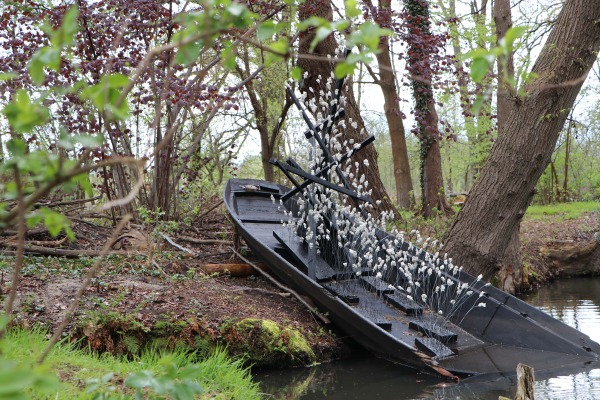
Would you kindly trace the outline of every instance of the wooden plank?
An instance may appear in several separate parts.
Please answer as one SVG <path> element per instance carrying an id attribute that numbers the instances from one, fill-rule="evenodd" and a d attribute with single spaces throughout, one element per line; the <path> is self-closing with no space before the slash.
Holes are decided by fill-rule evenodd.
<path id="1" fill-rule="evenodd" d="M 429 324 L 424 321 L 411 321 L 409 324 L 409 328 L 417 331 L 422 333 L 428 337 L 436 339 L 444 343 L 452 343 L 457 341 L 458 335 L 451 331 L 442 327 Z"/>
<path id="2" fill-rule="evenodd" d="M 361 281 L 365 283 L 367 289 L 371 292 L 377 293 L 378 295 L 385 294 L 389 294 L 394 293 L 394 289 L 390 288 L 388 283 L 387 283 L 381 279 L 374 276 L 361 276 Z"/>
<path id="3" fill-rule="evenodd" d="M 455 355 L 453 351 L 438 340 L 434 338 L 426 337 L 421 338 L 416 338 L 415 343 L 416 347 L 421 351 L 430 356 L 438 358 L 447 357 Z"/>
<path id="4" fill-rule="evenodd" d="M 301 265 L 305 272 L 307 272 L 314 268 L 315 280 L 318 282 L 323 282 L 336 278 L 336 273 L 322 258 L 318 257 L 315 259 L 313 263 L 309 264 L 309 255 L 306 249 L 298 242 L 286 239 L 274 232 L 273 235 L 282 246 L 286 248 L 286 249 L 296 262 Z"/>
<path id="5" fill-rule="evenodd" d="M 423 314 L 423 308 L 413 301 L 409 299 L 403 294 L 395 292 L 391 294 L 385 294 L 384 297 L 388 302 L 408 315 L 419 316 Z"/>

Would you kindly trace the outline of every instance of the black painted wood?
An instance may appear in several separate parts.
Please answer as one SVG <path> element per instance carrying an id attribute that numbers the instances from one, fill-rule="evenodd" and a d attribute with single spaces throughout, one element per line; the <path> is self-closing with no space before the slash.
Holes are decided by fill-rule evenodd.
<path id="1" fill-rule="evenodd" d="M 390 294 L 385 294 L 384 297 L 388 302 L 408 315 L 419 316 L 423 314 L 423 308 L 413 301 L 409 299 L 402 293 L 395 292 Z"/>
<path id="2" fill-rule="evenodd" d="M 372 292 L 379 294 L 377 295 L 385 294 L 389 294 L 394 293 L 394 289 L 390 288 L 388 283 L 384 282 L 381 278 L 377 278 L 376 276 L 361 276 L 361 281 L 365 284 L 367 289 Z"/>
<path id="3" fill-rule="evenodd" d="M 415 338 L 415 344 L 418 349 L 423 352 L 429 356 L 437 358 L 447 357 L 456 355 L 453 351 L 438 340 L 434 338 L 427 337 Z"/>
<path id="4" fill-rule="evenodd" d="M 417 320 L 409 322 L 409 328 L 417 331 L 422 333 L 428 337 L 434 338 L 444 343 L 451 343 L 456 342 L 458 338 L 457 334 L 451 331 L 440 326 L 438 326 L 423 320 Z"/>

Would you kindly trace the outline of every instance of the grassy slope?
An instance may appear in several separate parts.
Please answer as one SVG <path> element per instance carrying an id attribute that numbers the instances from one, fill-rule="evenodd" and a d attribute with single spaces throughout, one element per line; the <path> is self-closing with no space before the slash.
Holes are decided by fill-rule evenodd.
<path id="1" fill-rule="evenodd" d="M 591 201 L 587 202 L 581 202 L 559 203 L 547 205 L 532 205 L 527 209 L 526 218 L 535 219 L 542 219 L 548 216 L 555 216 L 557 221 L 579 218 L 584 213 L 600 211 L 600 203 Z"/>
<path id="2" fill-rule="evenodd" d="M 44 369 L 58 376 L 63 383 L 60 391 L 49 398 L 69 399 L 91 399 L 93 395 L 85 392 L 90 379 L 97 379 L 113 372 L 113 378 L 100 389 L 106 389 L 110 386 L 114 387 L 117 393 L 134 394 L 123 387 L 123 380 L 132 373 L 147 370 L 159 374 L 169 365 L 184 366 L 193 362 L 193 355 L 186 355 L 182 353 L 160 354 L 149 352 L 132 361 L 105 354 L 101 356 L 95 355 L 68 345 L 57 345 L 44 363 Z M 239 360 L 233 361 L 227 357 L 225 352 L 217 350 L 214 354 L 198 362 L 199 371 L 197 380 L 205 391 L 205 398 L 230 399 L 261 399 L 258 387 L 252 380 L 248 370 L 243 368 Z M 20 366 L 33 368 L 36 359 L 46 346 L 47 341 L 43 333 L 17 329 L 8 333 L 2 341 L 2 357 L 0 363 L 5 359 L 16 362 Z M 32 392 L 32 398 L 47 397 Z"/>

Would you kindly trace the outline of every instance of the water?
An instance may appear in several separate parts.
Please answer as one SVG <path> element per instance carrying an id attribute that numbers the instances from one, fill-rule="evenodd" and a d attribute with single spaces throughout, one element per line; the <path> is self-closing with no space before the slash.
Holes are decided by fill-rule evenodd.
<path id="1" fill-rule="evenodd" d="M 255 377 L 260 382 L 262 390 L 273 399 L 300 400 L 318 399 L 361 400 L 390 399 L 398 400 L 421 399 L 489 399 L 497 400 L 499 395 L 514 398 L 515 389 L 510 380 L 493 382 L 449 384 L 440 380 L 365 354 L 360 354 L 350 359 L 303 369 L 264 371 L 256 372 Z M 524 300 L 590 336 L 595 342 L 600 342 L 600 279 L 596 278 L 566 280 L 541 289 L 534 294 L 526 296 Z M 600 369 L 593 369 L 589 371 L 544 380 L 536 381 L 536 399 L 579 400 L 600 399 Z"/>

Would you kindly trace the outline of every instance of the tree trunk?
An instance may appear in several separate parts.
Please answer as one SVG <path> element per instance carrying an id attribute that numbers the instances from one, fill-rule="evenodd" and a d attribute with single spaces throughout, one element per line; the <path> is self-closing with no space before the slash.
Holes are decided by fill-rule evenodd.
<path id="1" fill-rule="evenodd" d="M 399 96 L 392 66 L 390 54 L 389 37 L 384 36 L 380 39 L 379 48 L 380 52 L 376 56 L 379 68 L 379 76 L 377 82 L 381 89 L 384 99 L 384 111 L 388 125 L 391 144 L 394 177 L 396 188 L 396 197 L 399 208 L 409 209 L 414 201 L 412 194 L 413 187 L 409 164 L 408 153 L 402 116 L 399 105 Z M 381 27 L 391 28 L 391 17 L 392 13 L 390 0 L 379 0 L 379 9 L 375 10 L 370 3 L 373 18 Z"/>
<path id="2" fill-rule="evenodd" d="M 452 214 L 452 210 L 447 203 L 443 183 L 441 158 L 439 142 L 442 137 L 438 128 L 438 115 L 435 108 L 435 100 L 433 94 L 431 81 L 432 77 L 431 63 L 426 43 L 431 36 L 429 7 L 427 2 L 423 0 L 405 0 L 406 9 L 411 20 L 408 36 L 408 64 L 415 102 L 415 115 L 417 122 L 418 135 L 420 140 L 422 212 L 425 217 L 431 217 L 436 215 L 434 208 L 444 215 Z"/>
<path id="3" fill-rule="evenodd" d="M 499 132 L 503 131 L 514 101 L 514 91 L 507 79 L 512 79 L 514 76 L 514 59 L 513 54 L 511 51 L 506 58 L 497 58 L 498 79 L 497 100 L 497 126 Z M 512 20 L 510 4 L 510 0 L 495 0 L 493 9 L 496 32 L 497 41 L 503 38 L 508 30 L 512 27 Z"/>
<path id="4" fill-rule="evenodd" d="M 507 247 L 514 234 L 518 234 L 519 224 L 533 196 L 536 184 L 549 162 L 560 132 L 586 77 L 597 58 L 600 47 L 600 7 L 584 0 L 571 0 L 566 2 L 532 70 L 537 78 L 525 87 L 526 96 L 518 99 L 507 118 L 505 129 L 501 131 L 488 159 L 463 208 L 455 220 L 446 237 L 446 249 L 458 264 L 473 273 L 483 273 L 488 280 L 499 270 Z"/>
<path id="5" fill-rule="evenodd" d="M 300 35 L 297 64 L 306 73 L 299 89 L 307 95 L 307 100 L 314 98 L 321 91 L 326 92 L 326 82 L 331 76 L 335 65 L 327 56 L 336 57 L 336 52 L 338 48 L 338 44 L 333 34 L 329 36 L 317 45 L 311 57 L 301 57 L 309 53 L 310 45 L 315 35 L 315 30 L 307 30 Z M 368 159 L 368 167 L 360 161 L 359 174 L 365 175 L 372 193 L 371 197 L 374 201 L 378 200 L 382 203 L 374 207 L 379 211 L 396 211 L 390 199 L 381 180 L 377 159 L 377 153 L 374 146 L 367 146 L 354 157 L 355 161 Z M 359 142 L 366 138 L 366 129 L 355 99 L 351 77 L 348 77 L 343 92 L 346 98 L 345 111 L 347 120 L 352 120 L 355 125 L 347 124 L 344 139 L 352 139 Z M 299 6 L 299 20 L 302 21 L 312 16 L 318 16 L 332 21 L 333 12 L 330 0 L 307 0 Z M 315 60 L 315 55 L 321 56 L 323 58 Z"/>
<path id="6" fill-rule="evenodd" d="M 506 128 L 506 124 L 510 113 L 513 107 L 514 91 L 509 82 L 514 78 L 514 61 L 513 52 L 509 52 L 506 57 L 497 59 L 498 82 L 497 93 L 497 126 L 498 132 L 503 132 Z M 505 251 L 499 273 L 502 284 L 501 289 L 513 293 L 515 292 L 515 286 L 520 280 L 522 268 L 520 253 L 520 243 L 519 238 L 520 220 L 511 235 L 511 239 Z M 507 31 L 512 27 L 512 18 L 510 0 L 495 0 L 493 4 L 493 16 L 494 18 L 497 42 L 505 36 Z"/>

